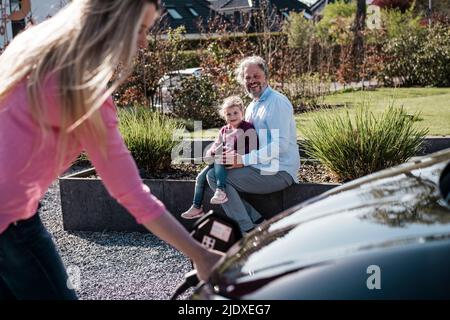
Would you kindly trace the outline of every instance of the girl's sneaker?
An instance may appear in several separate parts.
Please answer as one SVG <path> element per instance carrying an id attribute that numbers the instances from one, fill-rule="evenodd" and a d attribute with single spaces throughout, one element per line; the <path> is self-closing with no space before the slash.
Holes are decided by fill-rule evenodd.
<path id="1" fill-rule="evenodd" d="M 220 189 L 216 189 L 214 196 L 211 198 L 210 203 L 213 204 L 221 204 L 227 202 L 228 200 L 226 193 L 222 190 Z"/>
<path id="2" fill-rule="evenodd" d="M 197 208 L 193 206 L 191 206 L 187 211 L 182 213 L 181 216 L 182 218 L 187 219 L 196 219 L 202 217 L 204 214 L 204 212 L 202 208 Z"/>

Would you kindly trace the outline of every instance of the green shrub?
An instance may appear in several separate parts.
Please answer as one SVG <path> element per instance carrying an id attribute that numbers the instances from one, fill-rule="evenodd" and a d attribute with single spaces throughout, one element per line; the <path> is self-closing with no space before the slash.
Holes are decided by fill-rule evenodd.
<path id="1" fill-rule="evenodd" d="M 357 109 L 355 117 L 351 117 L 348 109 L 344 114 L 335 112 L 319 112 L 313 118 L 313 125 L 302 130 L 306 139 L 305 146 L 307 154 L 313 158 L 317 159 L 342 180 L 345 181 L 357 178 L 404 162 L 416 154 L 428 130 L 415 130 L 414 121 L 419 115 L 410 116 L 401 108 L 390 106 L 380 115 L 376 116 L 362 103 Z"/>
<path id="2" fill-rule="evenodd" d="M 324 103 L 324 99 L 326 95 L 330 94 L 331 81 L 329 77 L 321 75 L 317 73 L 306 73 L 300 76 L 292 76 L 289 80 L 289 84 L 279 90 L 286 95 L 293 105 L 295 113 L 299 113 L 309 111 L 320 108 Z"/>
<path id="3" fill-rule="evenodd" d="M 413 7 L 403 12 L 397 9 L 386 9 L 381 11 L 382 15 L 382 20 L 386 35 L 388 39 L 400 38 L 401 37 L 408 34 L 413 34 L 424 33 L 425 29 L 421 24 L 422 17 L 415 14 Z"/>
<path id="4" fill-rule="evenodd" d="M 418 45 L 418 51 L 416 56 L 414 69 L 417 84 L 423 86 L 433 86 L 446 87 L 450 86 L 450 26 L 436 24 L 428 29 L 428 34 L 426 39 L 423 43 Z"/>
<path id="5" fill-rule="evenodd" d="M 356 1 L 348 2 L 339 0 L 335 2 L 328 4 L 322 12 L 323 18 L 316 24 L 316 35 L 325 42 L 329 42 L 331 44 L 338 44 L 343 45 L 351 43 L 353 34 L 351 29 L 354 19 L 356 11 Z"/>
<path id="6" fill-rule="evenodd" d="M 399 79 L 401 85 L 410 86 L 434 86 L 445 87 L 450 85 L 450 27 L 442 24 L 437 23 L 428 28 L 419 27 L 416 31 L 412 32 L 413 29 L 407 27 L 401 32 L 397 30 L 392 32 L 394 36 L 387 41 L 383 48 L 383 62 L 381 71 L 379 75 L 389 85 L 393 79 Z"/>
<path id="7" fill-rule="evenodd" d="M 290 47 L 295 48 L 308 48 L 312 42 L 314 37 L 315 27 L 313 22 L 304 18 L 303 14 L 294 12 L 289 13 L 289 21 L 285 24 L 284 29 L 288 37 L 288 43 Z"/>
<path id="8" fill-rule="evenodd" d="M 438 13 L 446 15 L 450 15 L 450 0 L 437 0 L 432 1 L 432 12 L 433 14 Z M 415 0 L 415 9 L 416 11 L 424 16 L 426 16 L 428 12 L 430 3 L 429 4 L 429 0 Z"/>
<path id="9" fill-rule="evenodd" d="M 179 87 L 172 90 L 171 94 L 173 98 L 173 115 L 176 117 L 192 121 L 202 121 L 202 125 L 203 129 L 218 127 L 223 125 L 224 121 L 219 115 L 217 107 L 220 103 L 218 100 L 218 91 L 211 80 L 206 75 L 201 77 L 190 77 L 186 79 L 183 79 Z"/>
<path id="10" fill-rule="evenodd" d="M 198 52 L 195 50 L 185 50 L 179 52 L 179 57 L 182 62 L 182 68 L 194 68 L 199 66 L 201 62 Z"/>
<path id="11" fill-rule="evenodd" d="M 155 107 L 156 98 L 158 93 L 159 81 L 165 73 L 183 68 L 185 63 L 191 63 L 187 54 L 179 54 L 183 52 L 183 36 L 185 32 L 184 25 L 174 29 L 168 29 L 166 38 L 161 40 L 161 30 L 157 28 L 153 30 L 151 34 L 148 38 L 148 46 L 144 49 L 140 49 L 134 60 L 131 72 L 126 81 L 118 88 L 114 94 L 114 98 L 117 105 L 123 107 L 131 107 L 135 105 L 143 105 Z M 116 73 L 116 77 L 120 75 L 121 71 L 119 67 Z"/>
<path id="12" fill-rule="evenodd" d="M 127 145 L 139 168 L 149 171 L 163 171 L 169 169 L 171 165 L 171 151 L 180 141 L 174 138 L 174 132 L 178 129 L 182 129 L 182 126 L 175 120 L 143 107 L 135 107 L 131 108 L 119 108 L 120 130 Z"/>

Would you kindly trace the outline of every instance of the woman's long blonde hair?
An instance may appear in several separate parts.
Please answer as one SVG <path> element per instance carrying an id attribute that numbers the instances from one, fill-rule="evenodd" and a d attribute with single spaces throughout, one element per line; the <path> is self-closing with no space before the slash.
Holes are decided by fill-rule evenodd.
<path id="1" fill-rule="evenodd" d="M 85 130 L 99 141 L 100 147 L 105 147 L 105 127 L 98 109 L 126 77 L 126 72 L 108 86 L 118 65 L 126 67 L 130 65 L 137 47 L 137 35 L 147 6 L 152 3 L 158 7 L 158 1 L 140 0 L 73 0 L 70 4 L 53 17 L 25 31 L 16 37 L 0 57 L 0 102 L 10 93 L 17 83 L 27 77 L 27 93 L 33 117 L 44 130 L 42 87 L 45 77 L 54 73 L 59 81 L 58 93 L 61 110 L 61 131 L 67 134 L 60 134 L 60 146 L 64 151 L 69 133 Z"/>

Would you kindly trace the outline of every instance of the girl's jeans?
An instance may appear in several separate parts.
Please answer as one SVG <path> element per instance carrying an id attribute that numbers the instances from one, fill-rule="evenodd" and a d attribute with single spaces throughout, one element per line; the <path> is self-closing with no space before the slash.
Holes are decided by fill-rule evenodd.
<path id="1" fill-rule="evenodd" d="M 204 168 L 198 175 L 196 179 L 195 190 L 194 195 L 193 204 L 195 208 L 200 208 L 203 200 L 203 196 L 204 190 L 206 186 L 206 177 L 209 170 L 214 170 L 215 175 L 217 180 L 217 188 L 222 189 L 220 190 L 225 190 L 225 183 L 227 175 L 227 171 L 224 165 L 215 163 L 213 163 Z"/>
<path id="2" fill-rule="evenodd" d="M 0 234 L 0 300 L 8 300 L 23 299 L 28 300 L 51 299 L 61 299 L 73 300 L 77 299 L 76 293 L 73 289 L 69 288 L 70 284 L 66 271 L 49 233 L 47 231 L 43 225 L 37 212 L 36 213 L 31 218 L 11 224 L 4 232 Z"/>

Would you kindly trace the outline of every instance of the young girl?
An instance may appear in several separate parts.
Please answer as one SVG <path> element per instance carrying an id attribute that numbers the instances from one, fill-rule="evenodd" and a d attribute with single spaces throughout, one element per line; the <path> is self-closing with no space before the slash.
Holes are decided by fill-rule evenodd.
<path id="1" fill-rule="evenodd" d="M 67 287 L 67 274 L 50 236 L 43 226 L 36 211 L 39 202 L 54 179 L 65 171 L 82 150 L 86 150 L 110 194 L 150 231 L 190 257 L 195 262 L 200 280 L 206 280 L 213 266 L 222 256 L 216 252 L 207 250 L 194 240 L 141 181 L 137 168 L 118 131 L 116 111 L 110 95 L 119 85 L 121 80 L 108 85 L 118 65 L 129 67 L 138 45 L 146 45 L 146 33 L 157 16 L 158 0 L 72 0 L 68 6 L 52 18 L 19 34 L 0 57 L 0 301 L 5 298 L 22 299 L 76 299 L 76 293 Z"/>
<path id="2" fill-rule="evenodd" d="M 193 204 L 187 211 L 181 214 L 181 218 L 192 219 L 198 218 L 204 215 L 202 207 L 203 195 L 206 182 L 206 176 L 209 170 L 214 170 L 217 181 L 217 188 L 209 203 L 220 204 L 225 203 L 228 199 L 225 191 L 227 172 L 226 153 L 230 151 L 234 151 L 242 155 L 249 153 L 252 149 L 257 149 L 257 137 L 256 132 L 252 124 L 243 120 L 244 108 L 243 100 L 236 96 L 232 96 L 225 99 L 221 107 L 220 111 L 227 124 L 220 129 L 218 137 L 206 153 L 205 161 L 210 164 L 201 171 L 197 177 L 196 181 Z"/>

